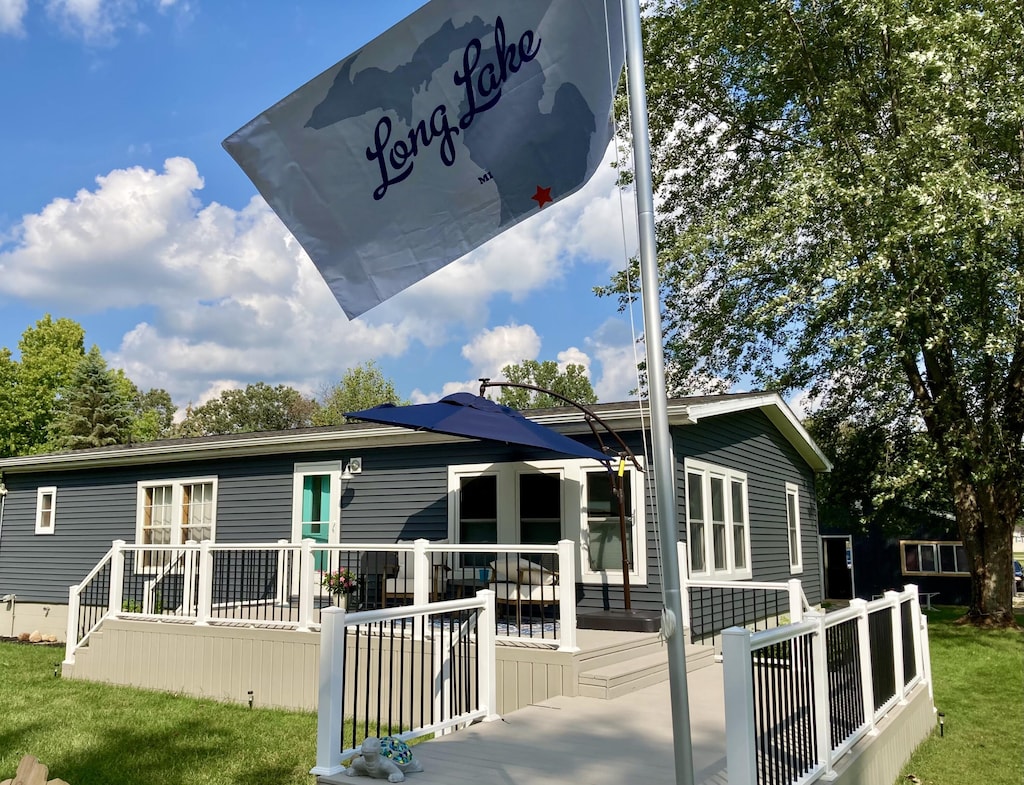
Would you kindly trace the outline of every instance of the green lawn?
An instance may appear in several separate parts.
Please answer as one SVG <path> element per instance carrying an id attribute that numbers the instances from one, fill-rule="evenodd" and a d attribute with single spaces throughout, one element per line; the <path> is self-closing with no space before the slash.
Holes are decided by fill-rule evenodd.
<path id="1" fill-rule="evenodd" d="M 2 643 L 0 647 L 0 781 L 13 777 L 22 755 L 31 753 L 50 768 L 50 778 L 61 778 L 73 785 L 293 785 L 311 785 L 316 780 L 306 772 L 315 762 L 316 718 L 314 714 L 258 709 L 147 691 L 54 678 L 54 664 L 63 658 L 63 649 Z"/>
<path id="2" fill-rule="evenodd" d="M 906 785 L 908 775 L 914 775 L 925 785 L 1021 785 L 1024 781 L 1024 635 L 1019 631 L 985 631 L 953 623 L 964 612 L 964 608 L 940 608 L 928 613 L 935 707 L 945 714 L 945 734 L 941 737 L 937 729 L 916 751 L 897 780 L 898 785 Z"/>

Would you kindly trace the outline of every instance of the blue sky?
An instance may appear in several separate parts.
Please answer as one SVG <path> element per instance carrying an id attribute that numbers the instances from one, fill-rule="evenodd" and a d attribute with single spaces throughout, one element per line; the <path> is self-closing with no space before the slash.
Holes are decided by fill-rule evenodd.
<path id="1" fill-rule="evenodd" d="M 374 38 L 422 3 L 409 0 L 370 3 L 354 0 L 0 0 L 0 291 L 0 345 L 15 349 L 23 331 L 46 313 L 78 320 L 112 366 L 123 368 L 141 388 L 164 387 L 181 407 L 253 381 L 290 384 L 311 395 L 339 379 L 346 368 L 375 359 L 405 397 L 424 401 L 473 385 L 479 375 L 498 377 L 502 364 L 526 358 L 584 363 L 601 401 L 624 400 L 636 386 L 634 338 L 628 314 L 618 314 L 616 302 L 593 294 L 635 249 L 635 206 L 615 189 L 612 167 L 604 167 L 587 187 L 355 320 L 348 321 L 314 267 L 220 144 L 228 134 L 317 74 Z"/>

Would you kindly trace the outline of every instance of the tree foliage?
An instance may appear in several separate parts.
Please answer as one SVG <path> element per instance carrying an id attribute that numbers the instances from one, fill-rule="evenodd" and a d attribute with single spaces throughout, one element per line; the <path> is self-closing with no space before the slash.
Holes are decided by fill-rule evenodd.
<path id="1" fill-rule="evenodd" d="M 345 413 L 369 408 L 386 403 L 401 405 L 408 403 L 399 398 L 393 381 L 385 376 L 373 360 L 346 370 L 339 382 L 323 391 L 320 396 L 320 406 L 313 419 L 315 425 L 338 425 L 346 422 Z"/>
<path id="2" fill-rule="evenodd" d="M 830 3 L 662 0 L 651 4 L 646 22 L 646 58 L 655 182 L 663 210 L 658 226 L 670 385 L 682 390 L 690 377 L 754 380 L 755 384 L 784 390 L 811 388 L 829 407 L 844 400 L 912 402 L 945 475 L 972 571 L 972 617 L 1011 623 L 1011 531 L 1021 508 L 1024 408 L 1024 50 L 1017 0 L 842 0 Z M 607 290 L 631 298 L 624 274 Z"/>
<path id="3" fill-rule="evenodd" d="M 129 399 L 123 393 L 113 373 L 109 371 L 98 347 L 93 346 L 71 374 L 66 386 L 62 390 L 54 421 L 51 426 L 51 444 L 58 449 L 80 449 L 101 447 L 128 442 L 130 438 L 132 417 Z"/>
<path id="4" fill-rule="evenodd" d="M 250 432 L 283 430 L 310 426 L 316 407 L 315 402 L 303 396 L 294 388 L 284 385 L 271 386 L 263 382 L 258 382 L 241 389 L 226 390 L 217 397 L 198 407 L 189 409 L 179 428 L 181 436 L 206 436 Z"/>
<path id="5" fill-rule="evenodd" d="M 502 370 L 503 380 L 520 384 L 528 384 L 551 391 L 580 404 L 589 405 L 598 401 L 584 366 L 579 364 L 569 364 L 562 370 L 555 361 L 524 360 L 518 363 L 506 365 Z M 517 410 L 566 406 L 565 402 L 556 397 L 539 392 L 516 387 L 499 387 L 497 402 Z"/>
<path id="6" fill-rule="evenodd" d="M 0 389 L 6 388 L 6 393 L 0 391 L 0 397 L 6 397 L 8 406 L 0 423 L 0 443 L 6 455 L 37 453 L 52 449 L 50 425 L 57 413 L 61 391 L 68 385 L 72 375 L 84 356 L 84 329 L 69 318 L 53 320 L 48 314 L 24 331 L 18 347 L 21 358 L 15 362 L 7 349 L 0 358 Z"/>

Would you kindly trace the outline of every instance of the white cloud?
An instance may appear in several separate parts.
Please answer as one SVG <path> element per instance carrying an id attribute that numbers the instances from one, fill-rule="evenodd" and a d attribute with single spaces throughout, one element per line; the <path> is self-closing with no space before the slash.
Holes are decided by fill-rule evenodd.
<path id="1" fill-rule="evenodd" d="M 443 391 L 476 390 L 478 376 L 498 376 L 504 364 L 538 358 L 542 337 L 533 325 L 489 326 L 489 301 L 498 292 L 523 301 L 525 314 L 530 294 L 563 277 L 576 260 L 564 248 L 568 236 L 581 248 L 599 246 L 586 237 L 608 230 L 582 218 L 589 199 L 572 197 L 430 277 L 356 321 L 348 322 L 319 274 L 299 246 L 259 196 L 240 209 L 200 200 L 204 182 L 191 159 L 169 158 L 160 171 L 138 167 L 111 171 L 70 198 L 56 198 L 36 213 L 24 216 L 6 242 L 0 238 L 0 293 L 67 315 L 137 309 L 146 314 L 114 347 L 101 347 L 112 366 L 122 367 L 139 386 L 166 388 L 178 404 L 207 400 L 232 383 L 241 386 L 252 381 L 289 384 L 310 393 L 340 378 L 345 369 L 368 360 L 402 356 L 418 347 L 439 347 L 459 338 L 466 372 L 455 372 Z M 610 369 L 619 361 L 610 344 L 600 342 L 562 349 L 558 361 L 602 366 L 602 375 L 595 387 L 604 400 L 624 386 Z"/>
<path id="2" fill-rule="evenodd" d="M 192 13 L 191 4 L 181 0 L 46 0 L 47 16 L 67 34 L 81 38 L 89 45 L 108 46 L 114 44 L 120 31 L 130 28 L 141 35 L 149 29 L 144 20 L 143 8 L 152 7 L 162 14 L 173 12 L 181 19 L 189 20 Z M 26 0 L 0 0 L 0 19 L 2 19 L 3 3 L 24 4 Z"/>
<path id="3" fill-rule="evenodd" d="M 578 365 L 583 366 L 589 376 L 591 362 L 590 358 L 586 353 L 574 346 L 558 353 L 556 358 L 559 369 L 564 371 L 568 365 Z"/>
<path id="4" fill-rule="evenodd" d="M 23 21 L 27 11 L 27 0 L 0 0 L 0 35 L 5 34 L 17 36 L 24 35 Z"/>
<path id="5" fill-rule="evenodd" d="M 594 389 L 599 401 L 608 402 L 627 400 L 636 396 L 635 391 L 639 386 L 637 371 L 638 363 L 644 360 L 644 347 L 642 343 L 635 342 L 628 325 L 618 320 L 609 319 L 585 342 L 590 353 L 599 364 L 601 369 L 600 377 L 592 381 Z"/>
<path id="6" fill-rule="evenodd" d="M 505 325 L 484 331 L 462 348 L 462 356 L 470 362 L 474 374 L 478 377 L 500 378 L 502 368 L 506 365 L 527 360 L 537 359 L 541 344 L 541 338 L 531 325 Z"/>

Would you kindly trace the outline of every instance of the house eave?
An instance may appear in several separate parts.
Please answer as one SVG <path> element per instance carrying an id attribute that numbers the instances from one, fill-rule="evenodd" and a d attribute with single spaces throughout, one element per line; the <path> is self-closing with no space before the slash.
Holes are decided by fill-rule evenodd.
<path id="1" fill-rule="evenodd" d="M 350 451 L 375 447 L 447 444 L 471 441 L 463 438 L 370 423 L 352 423 L 335 427 L 164 441 L 62 453 L 52 453 L 0 459 L 0 472 L 56 471 L 86 468 L 128 466 L 152 461 L 177 462 L 300 452 Z M 777 393 L 746 393 L 736 395 L 673 399 L 668 402 L 667 413 L 670 426 L 693 426 L 703 418 L 755 409 L 761 409 L 815 471 L 830 471 L 831 465 L 789 408 Z M 650 415 L 648 403 L 634 400 L 593 406 L 595 413 L 617 431 L 632 431 L 650 428 Z M 569 436 L 589 435 L 591 429 L 580 411 L 566 407 L 529 411 L 529 418 Z M 611 447 L 614 441 L 597 425 L 598 434 Z"/>

